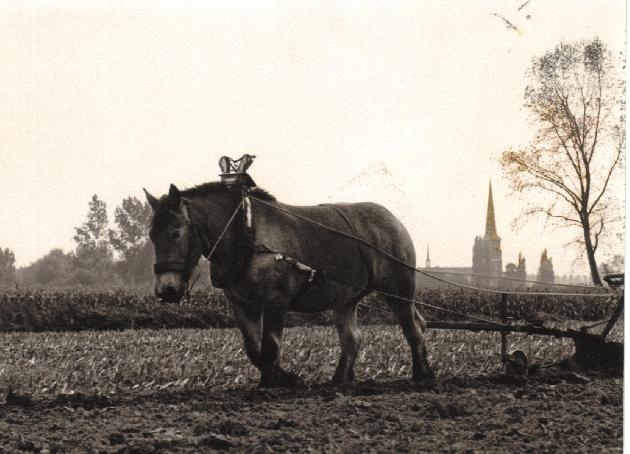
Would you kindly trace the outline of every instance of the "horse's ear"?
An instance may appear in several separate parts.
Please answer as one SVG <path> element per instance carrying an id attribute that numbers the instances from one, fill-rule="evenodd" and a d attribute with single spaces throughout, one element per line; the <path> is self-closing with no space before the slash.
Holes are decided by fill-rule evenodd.
<path id="1" fill-rule="evenodd" d="M 171 184 L 169 189 L 169 193 L 168 195 L 169 199 L 173 205 L 177 207 L 179 206 L 181 201 L 180 192 L 178 188 L 175 185 Z"/>
<path id="2" fill-rule="evenodd" d="M 144 187 L 143 190 L 145 193 L 148 202 L 154 211 L 156 210 L 159 204 L 159 200 L 148 192 Z"/>

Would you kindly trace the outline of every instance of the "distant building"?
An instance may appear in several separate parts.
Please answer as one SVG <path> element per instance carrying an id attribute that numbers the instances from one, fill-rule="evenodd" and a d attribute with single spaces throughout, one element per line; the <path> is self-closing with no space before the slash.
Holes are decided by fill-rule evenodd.
<path id="1" fill-rule="evenodd" d="M 438 266 L 434 267 L 421 269 L 431 275 L 446 281 L 466 285 L 472 285 L 471 268 L 469 267 L 442 267 Z M 440 281 L 417 272 L 416 277 L 416 288 L 453 288 L 453 287 L 444 282 Z"/>
<path id="2" fill-rule="evenodd" d="M 472 272 L 482 276 L 476 276 L 474 280 L 478 284 L 494 286 L 498 286 L 499 282 L 490 276 L 502 277 L 502 261 L 501 238 L 497 235 L 491 182 L 489 186 L 485 233 L 483 237 L 477 236 L 474 241 L 472 267 Z"/>
<path id="3" fill-rule="evenodd" d="M 505 276 L 507 278 L 514 279 L 527 280 L 527 275 L 525 261 L 525 259 L 520 252 L 518 258 L 518 264 L 511 263 L 511 262 L 506 265 Z M 523 283 L 519 283 L 517 280 L 505 282 L 510 286 L 515 288 L 524 286 Z"/>
<path id="4" fill-rule="evenodd" d="M 497 231 L 491 182 L 489 186 L 485 230 L 484 237 L 476 236 L 474 240 L 472 262 L 472 267 L 449 267 L 431 266 L 428 244 L 424 271 L 446 281 L 486 288 L 493 288 L 500 289 L 529 287 L 531 283 L 519 282 L 519 280 L 527 280 L 526 260 L 520 252 L 516 263 L 508 263 L 503 272 L 501 240 Z M 543 282 L 554 283 L 553 265 L 545 250 L 541 258 L 541 265 L 537 279 Z M 448 284 L 418 273 L 416 283 L 418 288 L 427 287 L 444 287 Z"/>
<path id="5" fill-rule="evenodd" d="M 551 257 L 548 257 L 548 253 L 546 249 L 541 253 L 540 265 L 538 273 L 537 280 L 546 283 L 555 283 L 555 276 Z"/>
<path id="6" fill-rule="evenodd" d="M 448 267 L 432 266 L 430 257 L 429 246 L 427 244 L 427 251 L 425 263 L 425 268 L 421 270 L 426 272 L 431 275 L 452 282 L 468 285 L 472 283 L 471 271 L 472 271 L 470 267 Z M 421 273 L 416 273 L 416 288 L 441 288 L 450 287 L 445 283 L 432 278 Z"/>

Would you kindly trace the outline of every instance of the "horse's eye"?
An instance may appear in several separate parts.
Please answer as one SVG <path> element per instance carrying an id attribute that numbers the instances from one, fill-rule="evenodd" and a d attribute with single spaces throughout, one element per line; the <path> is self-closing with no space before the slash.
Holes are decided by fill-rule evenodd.
<path id="1" fill-rule="evenodd" d="M 181 234 L 180 231 L 173 231 L 171 235 L 172 239 L 179 239 Z"/>

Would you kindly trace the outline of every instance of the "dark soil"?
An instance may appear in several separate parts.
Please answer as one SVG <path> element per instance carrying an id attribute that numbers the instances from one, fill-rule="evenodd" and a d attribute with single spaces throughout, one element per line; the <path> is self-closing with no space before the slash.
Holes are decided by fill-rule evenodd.
<path id="1" fill-rule="evenodd" d="M 366 381 L 343 387 L 315 384 L 291 390 L 259 390 L 252 384 L 229 388 L 212 388 L 181 391 L 126 392 L 112 396 L 73 394 L 43 399 L 8 394 L 0 406 L 0 452 L 118 452 L 122 453 L 231 451 L 248 452 L 306 451 L 379 452 L 573 452 L 622 452 L 622 379 L 598 374 L 575 373 L 544 368 L 537 376 L 513 380 L 501 374 L 445 377 L 432 384 L 415 384 L 406 380 Z"/>

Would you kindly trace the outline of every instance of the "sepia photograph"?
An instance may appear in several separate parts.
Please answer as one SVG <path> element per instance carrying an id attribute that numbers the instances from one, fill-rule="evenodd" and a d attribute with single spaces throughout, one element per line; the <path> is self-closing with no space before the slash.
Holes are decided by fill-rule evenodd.
<path id="1" fill-rule="evenodd" d="M 0 0 L 0 397 L 0 453 L 196 453 L 200 452 L 465 453 L 611 453 L 624 451 L 624 293 L 626 197 L 626 2 L 621 0 L 371 0 L 180 0 L 147 1 Z"/>

